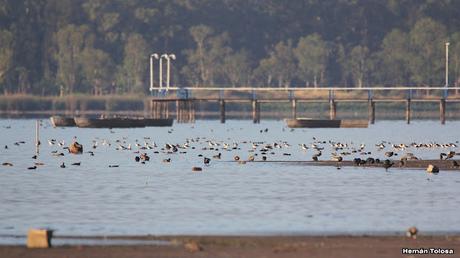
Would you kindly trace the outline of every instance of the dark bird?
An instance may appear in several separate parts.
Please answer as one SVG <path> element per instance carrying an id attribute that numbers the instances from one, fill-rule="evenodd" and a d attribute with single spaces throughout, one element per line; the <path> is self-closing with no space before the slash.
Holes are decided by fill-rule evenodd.
<path id="1" fill-rule="evenodd" d="M 80 166 L 81 164 L 81 162 L 75 162 L 77 163 L 73 163 L 70 165 L 75 166 Z"/>
<path id="2" fill-rule="evenodd" d="M 221 159 L 221 153 L 217 153 L 219 154 L 213 156 L 214 159 Z"/>
<path id="3" fill-rule="evenodd" d="M 171 162 L 171 158 L 167 158 L 169 159 L 163 159 L 163 162 L 166 163 L 170 163 Z"/>
<path id="4" fill-rule="evenodd" d="M 354 158 L 353 163 L 355 164 L 353 165 L 359 166 L 361 163 L 361 158 Z"/>
<path id="5" fill-rule="evenodd" d="M 66 167 L 63 161 L 62 164 L 59 166 L 62 168 L 66 168 Z"/>
<path id="6" fill-rule="evenodd" d="M 119 165 L 109 165 L 109 168 L 115 168 L 119 167 Z"/>
<path id="7" fill-rule="evenodd" d="M 389 152 L 385 152 L 385 156 L 388 157 L 392 157 L 394 154 L 394 152 L 390 151 Z"/>
<path id="8" fill-rule="evenodd" d="M 210 163 L 211 159 L 210 159 L 206 157 L 204 157 L 204 163 L 205 165 L 209 165 Z"/>
<path id="9" fill-rule="evenodd" d="M 262 160 L 265 161 L 267 161 L 267 157 L 266 156 L 262 156 Z"/>
<path id="10" fill-rule="evenodd" d="M 2 162 L 2 166 L 13 166 L 13 164 L 8 162 L 4 162 L 3 164 Z"/>
<path id="11" fill-rule="evenodd" d="M 135 156 L 135 161 L 138 162 L 140 161 L 140 157 L 139 156 Z"/>
<path id="12" fill-rule="evenodd" d="M 37 155 L 33 155 L 35 156 L 32 156 L 32 159 L 37 159 Z"/>
<path id="13" fill-rule="evenodd" d="M 4 149 L 8 149 L 8 146 L 6 145 L 5 144 Z"/>
<path id="14" fill-rule="evenodd" d="M 450 151 L 447 155 L 446 160 L 449 159 L 453 158 L 456 154 L 455 151 Z"/>
<path id="15" fill-rule="evenodd" d="M 37 169 L 37 166 L 31 166 L 33 167 L 28 167 L 29 170 L 32 170 Z"/>
<path id="16" fill-rule="evenodd" d="M 388 168 L 392 167 L 393 163 L 388 159 L 387 159 L 383 162 L 383 166 L 387 172 Z"/>
<path id="17" fill-rule="evenodd" d="M 445 157 L 447 157 L 447 154 L 445 153 L 440 153 L 439 158 L 440 156 L 440 160 L 443 160 L 444 158 Z M 446 159 L 448 158 L 445 158 Z"/>

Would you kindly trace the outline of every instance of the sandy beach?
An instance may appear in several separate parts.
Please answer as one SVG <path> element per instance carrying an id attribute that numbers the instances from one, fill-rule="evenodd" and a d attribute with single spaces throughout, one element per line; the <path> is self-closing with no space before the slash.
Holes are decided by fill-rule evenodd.
<path id="1" fill-rule="evenodd" d="M 457 257 L 460 249 L 460 236 L 420 236 L 415 239 L 399 236 L 330 236 L 326 237 L 316 236 L 273 236 L 259 237 L 225 236 L 214 237 L 210 236 L 202 237 L 182 236 L 180 237 L 155 237 L 158 239 L 170 241 L 170 245 L 88 246 L 62 246 L 49 249 L 28 249 L 22 246 L 0 246 L 0 257 L 7 257 L 11 258 L 20 257 L 26 258 L 30 257 L 39 258 L 70 257 L 76 258 L 101 257 L 129 257 L 133 258 L 148 257 L 231 257 L 265 258 L 278 257 L 381 257 L 415 257 L 415 254 L 403 254 L 401 249 L 406 248 L 416 249 L 425 248 L 454 249 L 454 254 L 444 256 Z M 202 250 L 192 252 L 185 247 L 190 242 L 196 243 Z M 440 257 L 435 254 L 427 254 L 422 257 Z"/>

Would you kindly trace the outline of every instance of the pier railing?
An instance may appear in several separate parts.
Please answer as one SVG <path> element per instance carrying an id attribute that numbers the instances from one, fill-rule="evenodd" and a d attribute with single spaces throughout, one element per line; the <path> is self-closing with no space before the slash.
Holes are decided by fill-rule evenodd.
<path id="1" fill-rule="evenodd" d="M 254 88 L 250 87 L 228 88 L 204 87 L 197 88 L 193 87 L 188 87 L 184 88 L 169 88 L 168 90 L 157 88 L 152 90 L 152 104 L 151 109 L 155 117 L 160 117 L 169 116 L 169 103 L 176 101 L 176 118 L 180 121 L 194 121 L 195 105 L 196 102 L 215 102 L 219 103 L 221 122 L 225 122 L 225 107 L 226 103 L 250 102 L 252 105 L 252 118 L 255 123 L 260 122 L 260 103 L 283 102 L 291 102 L 291 113 L 293 118 L 297 118 L 297 106 L 298 102 L 319 103 L 329 102 L 329 115 L 330 119 L 336 119 L 337 102 L 368 102 L 368 116 L 370 124 L 375 122 L 375 105 L 379 102 L 406 102 L 406 111 L 405 115 L 407 123 L 410 123 L 411 117 L 411 103 L 416 102 L 439 102 L 440 119 L 441 123 L 445 123 L 446 102 L 460 102 L 460 87 L 371 87 L 355 88 L 333 87 L 302 88 L 298 87 L 292 88 Z"/>

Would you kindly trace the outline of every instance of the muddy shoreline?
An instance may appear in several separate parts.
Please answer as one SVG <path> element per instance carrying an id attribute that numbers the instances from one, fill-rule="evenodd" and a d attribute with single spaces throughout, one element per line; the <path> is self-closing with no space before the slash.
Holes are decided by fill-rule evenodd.
<path id="1" fill-rule="evenodd" d="M 454 236 L 419 236 L 415 239 L 402 236 L 263 236 L 181 236 L 159 237 L 154 238 L 170 241 L 170 245 L 91 246 L 79 245 L 54 247 L 50 249 L 28 249 L 23 246 L 0 246 L 0 257 L 22 257 L 26 258 L 31 257 L 41 258 L 68 257 L 80 258 L 87 257 L 128 257 L 132 258 L 143 257 L 212 257 L 216 258 L 223 257 L 250 257 L 254 258 L 289 257 L 354 257 L 358 258 L 371 257 L 414 257 L 409 254 L 402 254 L 402 248 L 429 248 L 452 249 L 455 253 L 449 257 L 455 257 L 460 251 L 460 235 Z M 431 255 L 423 255 L 423 257 L 434 257 L 438 255 Z M 191 246 L 200 249 L 194 251 Z M 144 237 L 149 239 L 154 237 Z"/>

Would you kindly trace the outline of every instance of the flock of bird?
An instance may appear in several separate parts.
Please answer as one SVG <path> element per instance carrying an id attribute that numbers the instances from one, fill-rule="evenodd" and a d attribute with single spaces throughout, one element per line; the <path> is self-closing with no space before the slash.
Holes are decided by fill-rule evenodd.
<path id="1" fill-rule="evenodd" d="M 276 141 L 272 142 L 262 141 L 235 141 L 229 138 L 225 140 L 214 139 L 204 136 L 200 137 L 188 138 L 180 142 L 170 142 L 160 143 L 147 136 L 140 139 L 129 140 L 126 136 L 120 138 L 112 140 L 95 137 L 82 150 L 82 154 L 93 156 L 100 151 L 106 151 L 110 150 L 127 152 L 132 161 L 144 164 L 153 160 L 165 163 L 170 163 L 184 155 L 196 155 L 201 161 L 194 164 L 193 171 L 201 171 L 198 166 L 203 165 L 208 166 L 217 160 L 226 161 L 235 161 L 241 165 L 247 162 L 288 161 L 291 155 L 295 156 L 296 161 L 308 161 L 312 162 L 325 161 L 330 161 L 338 163 L 347 160 L 353 161 L 354 165 L 359 166 L 374 164 L 379 164 L 386 169 L 390 168 L 396 159 L 403 163 L 408 160 L 420 160 L 412 151 L 416 150 L 438 150 L 440 160 L 449 160 L 460 154 L 456 152 L 458 141 L 454 143 L 436 143 L 432 142 L 424 143 L 394 143 L 387 141 L 378 142 L 375 146 L 367 146 L 363 143 L 343 142 L 328 140 L 322 140 L 313 136 L 308 143 L 298 143 L 292 144 L 286 141 Z M 50 155 L 58 158 L 72 154 L 65 140 L 59 139 L 48 139 L 47 142 L 51 149 Z M 46 164 L 38 161 L 39 155 L 34 155 L 30 158 L 36 161 L 27 169 L 36 169 Z M 14 146 L 20 146 L 26 144 L 23 140 L 11 144 Z M 83 162 L 73 162 L 69 166 L 80 166 Z M 14 147 L 10 145 L 4 145 L 5 152 Z M 2 166 L 13 166 L 12 162 L 3 162 Z M 66 162 L 60 162 L 60 168 L 67 168 Z M 123 166 L 119 164 L 108 164 L 111 168 Z M 267 133 L 269 128 L 260 130 L 260 133 Z M 70 142 L 75 144 L 77 140 L 75 136 Z M 156 155 L 162 157 L 153 159 L 150 157 Z M 173 133 L 174 129 L 170 129 L 168 133 Z"/>

